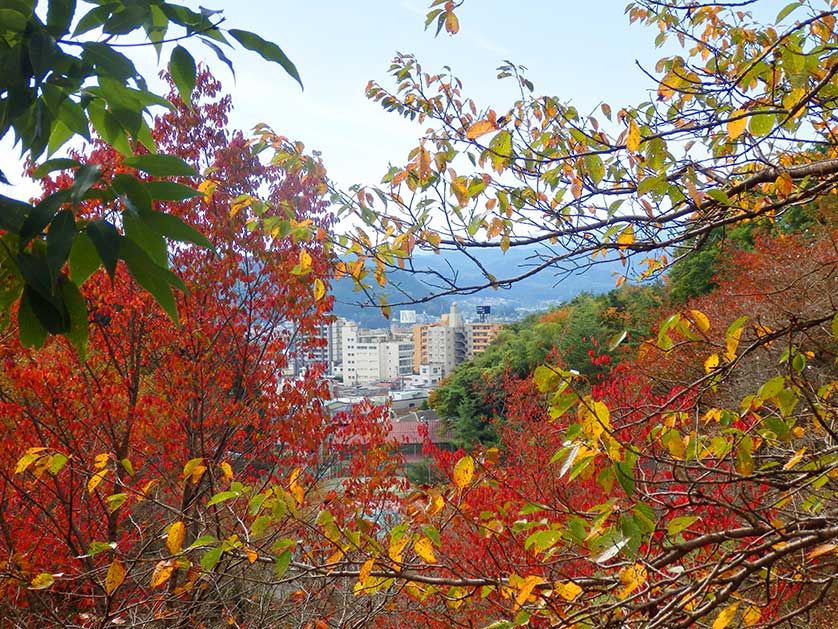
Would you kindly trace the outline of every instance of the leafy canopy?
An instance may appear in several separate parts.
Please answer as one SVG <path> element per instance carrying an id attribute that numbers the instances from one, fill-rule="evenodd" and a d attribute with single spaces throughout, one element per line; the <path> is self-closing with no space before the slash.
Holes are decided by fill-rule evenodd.
<path id="1" fill-rule="evenodd" d="M 74 184 L 31 204 L 19 198 L 0 196 L 0 274 L 0 324 L 7 325 L 12 307 L 19 303 L 20 337 L 27 345 L 40 346 L 48 334 L 65 334 L 83 354 L 86 342 L 88 314 L 78 288 L 85 278 L 68 276 L 63 267 L 71 257 L 90 270 L 102 265 L 113 278 L 118 260 L 124 260 L 137 282 L 152 294 L 175 321 L 177 317 L 171 289 L 184 290 L 183 282 L 170 270 L 164 250 L 161 256 L 148 255 L 148 247 L 127 235 L 126 224 L 140 225 L 146 238 L 156 241 L 186 241 L 208 246 L 208 241 L 176 216 L 155 211 L 157 202 L 186 200 L 199 194 L 190 187 L 199 176 L 195 166 L 172 154 L 158 151 L 149 123 L 152 107 L 174 108 L 169 101 L 148 89 L 147 83 L 131 61 L 130 52 L 136 45 L 153 47 L 159 56 L 170 47 L 168 70 L 182 100 L 190 106 L 197 73 L 195 59 L 183 44 L 200 42 L 233 70 L 225 51 L 233 42 L 277 64 L 300 83 L 297 69 L 278 46 L 249 31 L 222 28 L 222 12 L 159 0 L 153 2 L 70 0 L 10 0 L 0 10 L 0 139 L 12 133 L 24 159 L 33 165 L 32 177 L 40 178 L 59 169 L 74 172 Z M 73 137 L 91 141 L 91 131 L 122 154 L 129 169 L 113 182 L 104 177 L 100 165 L 62 156 L 34 166 L 44 155 L 53 156 Z M 78 220 L 79 203 L 96 197 L 107 203 L 111 212 L 93 221 Z"/>

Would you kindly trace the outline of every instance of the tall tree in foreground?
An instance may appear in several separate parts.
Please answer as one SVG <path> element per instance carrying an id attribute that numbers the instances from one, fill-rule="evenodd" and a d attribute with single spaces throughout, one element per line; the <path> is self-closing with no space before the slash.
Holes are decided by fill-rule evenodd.
<path id="1" fill-rule="evenodd" d="M 254 627 L 296 621 L 331 608 L 328 596 L 313 597 L 306 612 L 283 591 L 283 573 L 317 515 L 310 505 L 323 497 L 305 495 L 314 482 L 332 479 L 332 494 L 351 490 L 369 510 L 386 490 L 390 462 L 375 408 L 334 421 L 325 410 L 330 391 L 316 365 L 299 377 L 285 377 L 289 367 L 323 343 L 318 330 L 330 320 L 325 292 L 332 266 L 321 240 L 331 220 L 323 205 L 324 171 L 317 163 L 295 171 L 261 163 L 259 147 L 226 128 L 231 99 L 219 95 L 219 84 L 202 70 L 189 107 L 172 93 L 175 111 L 157 120 L 153 132 L 157 144 L 210 175 L 198 199 L 182 182 L 137 176 L 121 155 L 100 142 L 78 159 L 102 165 L 99 195 L 120 194 L 126 209 L 117 214 L 110 204 L 89 199 L 67 218 L 89 227 L 70 249 L 69 273 L 78 284 L 90 316 L 91 334 L 83 357 L 64 338 L 55 338 L 37 352 L 22 347 L 13 328 L 2 336 L 3 375 L 0 381 L 0 413 L 4 421 L 0 470 L 0 545 L 3 555 L 1 616 L 16 626 L 134 626 L 156 622 L 179 628 L 243 622 Z M 173 297 L 162 275 L 151 275 L 146 288 L 172 316 L 135 283 L 128 271 L 149 260 L 178 269 L 185 290 Z M 120 247 L 107 274 L 89 254 L 106 225 L 120 226 Z M 267 236 L 246 226 L 256 210 L 266 219 L 278 215 L 293 232 Z M 364 487 L 345 487 L 334 478 L 348 475 L 347 468 L 370 480 Z M 181 242 L 171 248 L 151 226 L 174 226 Z M 74 184 L 71 176 L 61 175 L 45 184 L 48 195 Z M 258 208 L 240 201 L 241 195 L 266 192 L 268 201 Z M 152 197 L 186 201 L 177 204 L 151 202 Z M 175 217 L 199 228 L 204 236 L 185 228 Z M 350 508 L 333 510 L 337 523 Z M 317 557 L 316 545 L 306 546 L 306 554 Z M 359 458 L 358 444 L 366 445 L 367 455 Z"/>

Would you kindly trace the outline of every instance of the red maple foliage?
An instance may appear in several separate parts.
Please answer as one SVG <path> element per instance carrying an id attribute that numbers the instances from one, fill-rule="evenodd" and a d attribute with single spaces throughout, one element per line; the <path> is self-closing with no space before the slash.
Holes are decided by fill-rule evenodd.
<path id="1" fill-rule="evenodd" d="M 202 195 L 164 208 L 210 238 L 212 249 L 184 242 L 170 245 L 143 230 L 142 213 L 159 209 L 128 207 L 120 215 L 97 199 L 83 202 L 75 212 L 79 222 L 108 216 L 144 254 L 168 259 L 187 287 L 176 295 L 179 323 L 174 323 L 120 264 L 112 279 L 102 270 L 89 277 L 82 290 L 90 313 L 91 333 L 85 361 L 60 337 L 38 352 L 24 349 L 11 332 L 0 339 L 3 368 L 0 390 L 4 435 L 0 449 L 0 546 L 3 554 L 1 615 L 17 626 L 129 624 L 161 619 L 173 626 L 197 626 L 227 618 L 257 618 L 270 623 L 271 614 L 288 613 L 289 603 L 277 593 L 265 599 L 246 593 L 237 577 L 249 566 L 252 581 L 270 581 L 272 558 L 263 571 L 252 564 L 293 548 L 311 526 L 301 503 L 333 502 L 334 496 L 307 495 L 315 480 L 352 474 L 375 481 L 333 485 L 340 494 L 350 490 L 365 504 L 384 499 L 394 469 L 381 409 L 367 408 L 334 421 L 325 408 L 330 392 L 321 367 L 308 358 L 322 343 L 322 327 L 330 322 L 331 298 L 312 290 L 315 281 L 327 283 L 334 267 L 323 238 L 332 220 L 323 200 L 325 171 L 313 161 L 296 170 L 263 161 L 258 144 L 226 128 L 231 102 L 208 72 L 200 71 L 193 109 L 172 95 L 176 109 L 156 120 L 153 133 L 158 146 L 178 155 L 208 175 Z M 126 168 L 119 153 L 96 141 L 80 159 L 102 165 L 103 181 L 114 182 Z M 286 228 L 283 234 L 267 234 L 247 224 L 257 210 L 248 195 L 261 195 L 260 218 L 276 217 Z M 65 174 L 45 183 L 46 194 L 73 183 Z M 331 505 L 335 518 L 353 511 L 338 500 Z"/>

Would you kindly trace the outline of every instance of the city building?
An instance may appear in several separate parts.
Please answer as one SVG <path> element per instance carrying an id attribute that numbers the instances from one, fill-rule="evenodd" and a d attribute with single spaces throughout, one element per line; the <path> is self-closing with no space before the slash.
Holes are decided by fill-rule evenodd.
<path id="1" fill-rule="evenodd" d="M 413 373 L 420 375 L 424 365 L 440 367 L 443 377 L 451 372 L 459 364 L 484 351 L 502 328 L 502 324 L 482 320 L 477 322 L 465 322 L 455 303 L 451 305 L 450 312 L 435 323 L 414 325 L 412 329 L 413 341 Z"/>
<path id="2" fill-rule="evenodd" d="M 413 346 L 409 336 L 395 333 L 391 330 L 369 330 L 360 328 L 356 322 L 346 321 L 341 329 L 341 374 L 344 384 L 354 385 L 385 381 L 396 381 L 411 374 Z"/>

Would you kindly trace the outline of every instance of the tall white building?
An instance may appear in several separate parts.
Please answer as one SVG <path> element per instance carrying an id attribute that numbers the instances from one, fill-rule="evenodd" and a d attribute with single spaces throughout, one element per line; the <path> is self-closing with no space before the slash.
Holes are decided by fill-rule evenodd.
<path id="1" fill-rule="evenodd" d="M 395 335 L 389 330 L 368 330 L 360 328 L 357 323 L 346 321 L 343 326 L 341 332 L 342 355 L 341 360 L 341 373 L 344 384 L 364 384 L 387 380 L 396 380 L 411 374 L 413 347 L 410 339 L 402 335 Z"/>

